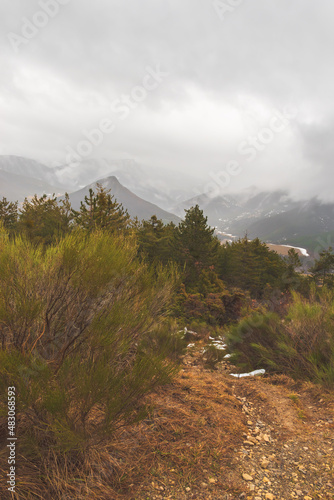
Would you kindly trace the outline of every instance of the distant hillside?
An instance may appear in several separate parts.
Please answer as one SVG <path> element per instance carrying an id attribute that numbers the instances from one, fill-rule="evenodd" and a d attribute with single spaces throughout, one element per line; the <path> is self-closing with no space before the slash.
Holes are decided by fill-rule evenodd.
<path id="1" fill-rule="evenodd" d="M 191 177 L 187 178 L 186 174 L 179 173 L 177 179 L 169 171 L 143 165 L 132 159 L 125 159 L 113 160 L 105 158 L 86 158 L 79 162 L 58 164 L 53 167 L 49 167 L 40 162 L 28 158 L 12 155 L 0 155 L 0 170 L 14 174 L 43 181 L 47 184 L 54 186 L 53 191 L 60 193 L 76 191 L 100 179 L 115 176 L 125 186 L 142 199 L 155 204 L 169 212 L 174 212 L 171 208 L 179 201 L 186 199 L 192 191 L 190 186 Z"/>
<path id="2" fill-rule="evenodd" d="M 36 194 L 40 196 L 44 194 L 59 194 L 63 191 L 59 191 L 56 187 L 51 185 L 44 181 L 30 177 L 26 177 L 22 175 L 18 175 L 1 170 L 0 171 L 0 198 L 5 197 L 9 200 L 22 202 L 25 197 L 30 197 Z"/>
<path id="3" fill-rule="evenodd" d="M 32 159 L 27 158 L 13 155 L 2 155 L 0 158 L 0 170 L 2 170 L 13 174 L 20 175 L 27 177 L 32 177 L 41 180 L 47 180 L 47 176 L 49 181 L 49 182 L 53 180 L 52 169 L 43 164 Z"/>
<path id="4" fill-rule="evenodd" d="M 282 191 L 272 192 L 247 192 L 230 195 L 223 195 L 212 198 L 204 194 L 186 201 L 174 208 L 178 216 L 184 208 L 189 208 L 198 203 L 208 217 L 209 223 L 223 233 L 240 237 L 246 234 L 252 239 L 258 237 L 264 241 L 279 244 L 287 243 L 294 246 L 306 248 L 313 251 L 319 246 L 319 241 L 325 239 L 323 246 L 331 246 L 331 241 L 327 242 L 327 236 L 334 233 L 334 203 L 322 203 L 318 198 L 305 201 L 297 201 L 290 198 L 286 192 Z"/>
<path id="5" fill-rule="evenodd" d="M 278 214 L 265 214 L 254 221 L 246 219 L 235 221 L 231 224 L 231 230 L 240 233 L 246 231 L 250 238 L 258 237 L 266 241 L 271 241 L 277 243 L 283 243 L 287 241 L 294 244 L 300 244 L 307 240 L 311 243 L 320 236 L 334 231 L 334 204 L 323 204 L 318 200 L 314 199 L 307 202 L 300 202 L 297 207 Z"/>
<path id="6" fill-rule="evenodd" d="M 131 217 L 138 217 L 139 220 L 145 219 L 145 220 L 149 219 L 152 215 L 155 215 L 166 223 L 173 221 L 176 225 L 179 221 L 178 217 L 162 209 L 156 205 L 141 198 L 122 185 L 114 175 L 109 177 L 105 178 L 98 181 L 104 188 L 110 190 L 112 195 L 127 209 Z M 90 187 L 94 190 L 96 189 L 96 181 L 79 190 L 70 194 L 70 201 L 74 209 L 80 209 L 80 203 L 89 192 Z"/>

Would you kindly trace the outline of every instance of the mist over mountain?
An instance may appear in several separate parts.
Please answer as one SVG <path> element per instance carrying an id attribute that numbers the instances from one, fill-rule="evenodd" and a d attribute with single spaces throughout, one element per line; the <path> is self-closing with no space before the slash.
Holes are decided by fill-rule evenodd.
<path id="1" fill-rule="evenodd" d="M 152 168 L 139 164 L 133 159 L 122 160 L 90 159 L 77 164 L 48 166 L 34 160 L 16 156 L 0 156 L 0 196 L 5 196 L 8 200 L 22 202 L 26 196 L 49 194 L 61 195 L 68 191 L 74 208 L 78 208 L 90 188 L 95 189 L 97 180 L 102 183 L 129 212 L 132 217 L 147 219 L 154 215 L 166 222 L 172 221 L 176 223 L 183 217 L 186 210 L 198 204 L 208 218 L 208 223 L 223 234 L 241 238 L 246 232 L 249 238 L 258 237 L 267 242 L 282 244 L 291 244 L 313 250 L 318 246 L 318 240 L 325 237 L 329 247 L 334 236 L 334 204 L 325 202 L 316 197 L 301 200 L 284 190 L 262 191 L 254 186 L 239 191 L 222 193 L 213 196 L 212 192 L 190 196 L 201 188 L 196 179 L 189 178 L 187 188 L 177 187 L 177 179 L 165 172 L 161 172 L 161 176 Z"/>
<path id="2" fill-rule="evenodd" d="M 47 194 L 59 194 L 64 192 L 64 188 L 57 182 L 57 178 L 53 169 L 49 168 L 45 165 L 32 159 L 16 156 L 5 156 L 0 156 L 0 196 L 4 196 L 13 201 L 22 201 L 27 196 Z"/>
<path id="3" fill-rule="evenodd" d="M 191 185 L 195 186 L 196 182 L 192 181 L 190 176 L 186 176 L 189 182 L 182 181 L 188 188 L 183 188 L 178 185 L 177 179 L 173 178 L 168 171 L 160 171 L 152 167 L 142 165 L 132 159 L 109 160 L 105 159 L 87 159 L 77 163 L 65 164 L 57 163 L 51 167 L 35 160 L 13 155 L 2 155 L 0 159 L 0 171 L 19 176 L 31 179 L 27 186 L 30 195 L 35 192 L 39 194 L 46 193 L 54 193 L 74 192 L 101 179 L 112 175 L 137 195 L 147 201 L 157 204 L 168 211 L 174 206 L 177 201 L 182 201 L 191 195 L 194 190 Z M 26 194 L 20 188 L 21 180 L 16 177 L 17 194 L 8 187 L 8 196 L 21 200 Z M 3 180 L 3 189 L 6 186 Z"/>
<path id="4" fill-rule="evenodd" d="M 136 217 L 140 220 L 149 220 L 154 214 L 165 223 L 173 222 L 177 224 L 180 219 L 176 216 L 162 209 L 156 205 L 140 198 L 121 184 L 115 176 L 111 176 L 107 178 L 99 180 L 99 184 L 105 189 L 110 191 L 110 192 L 115 198 L 129 213 L 132 218 Z M 80 204 L 89 193 L 89 188 L 96 192 L 96 184 L 95 182 L 77 191 L 70 194 L 69 197 L 72 207 L 77 210 L 80 208 Z"/>
<path id="5" fill-rule="evenodd" d="M 293 198 L 285 191 L 262 192 L 258 190 L 251 189 L 242 192 L 212 197 L 207 194 L 197 196 L 175 206 L 173 212 L 182 217 L 183 209 L 188 209 L 198 203 L 208 217 L 208 222 L 217 229 L 217 231 L 228 238 L 233 237 L 243 237 L 246 233 L 251 240 L 257 237 L 269 243 L 290 244 L 314 250 L 320 246 L 324 247 L 331 246 L 334 239 L 334 204 L 324 202 L 316 198 L 305 200 L 297 200 Z"/>

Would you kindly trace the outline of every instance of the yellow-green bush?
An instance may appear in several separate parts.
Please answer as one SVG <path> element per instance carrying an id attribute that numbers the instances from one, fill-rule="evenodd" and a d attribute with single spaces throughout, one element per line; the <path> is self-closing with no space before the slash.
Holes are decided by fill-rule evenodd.
<path id="1" fill-rule="evenodd" d="M 322 290 L 313 290 L 310 298 L 306 299 L 297 293 L 293 293 L 291 305 L 285 318 L 281 320 L 278 315 L 271 312 L 252 314 L 230 329 L 227 338 L 228 350 L 233 354 L 231 359 L 242 367 L 247 369 L 262 368 L 290 375 L 295 378 L 300 378 L 322 383 L 328 386 L 334 386 L 334 292 L 324 287 Z"/>
<path id="2" fill-rule="evenodd" d="M 35 247 L 21 236 L 11 240 L 2 229 L 0 236 L 0 372 L 1 401 L 6 401 L 5 391 L 8 385 L 17 387 L 21 451 L 36 455 L 49 448 L 71 451 L 82 449 L 111 433 L 114 428 L 141 416 L 143 395 L 157 385 L 169 381 L 176 366 L 169 360 L 181 346 L 179 340 L 165 324 L 175 281 L 175 271 L 170 268 L 152 270 L 147 264 L 138 262 L 134 240 L 101 232 L 89 233 L 75 230 L 58 243 L 47 248 Z"/>

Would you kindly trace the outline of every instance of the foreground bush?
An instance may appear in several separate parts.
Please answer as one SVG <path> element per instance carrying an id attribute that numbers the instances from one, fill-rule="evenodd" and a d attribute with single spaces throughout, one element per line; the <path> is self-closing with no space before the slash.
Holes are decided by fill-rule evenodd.
<path id="1" fill-rule="evenodd" d="M 102 439 L 119 426 L 140 418 L 143 413 L 142 396 L 159 384 L 166 383 L 175 371 L 175 365 L 166 358 L 181 346 L 165 323 L 175 280 L 174 272 L 170 269 L 152 271 L 147 265 L 137 261 L 134 241 L 102 232 L 91 233 L 74 231 L 59 243 L 46 249 L 32 246 L 27 240 L 19 238 L 11 240 L 3 230 L 0 234 L 0 379 L 1 401 L 6 402 L 7 386 L 16 386 L 21 451 L 25 456 L 38 457 L 45 451 L 52 449 L 75 453 Z M 6 408 L 0 409 L 4 415 Z"/>
<path id="2" fill-rule="evenodd" d="M 245 369 L 264 368 L 270 371 L 288 374 L 295 378 L 305 379 L 321 383 L 328 386 L 334 386 L 334 292 L 324 288 L 318 291 L 314 289 L 309 301 L 294 292 L 293 298 L 286 317 L 282 320 L 274 312 L 252 314 L 230 330 L 227 337 L 229 351 L 233 353 L 232 360 Z"/>

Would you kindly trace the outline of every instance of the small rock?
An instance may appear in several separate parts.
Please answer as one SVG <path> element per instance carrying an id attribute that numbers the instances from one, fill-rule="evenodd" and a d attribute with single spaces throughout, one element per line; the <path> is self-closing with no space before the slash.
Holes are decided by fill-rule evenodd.
<path id="1" fill-rule="evenodd" d="M 251 483 L 249 486 L 249 490 L 250 492 L 255 491 L 255 485 Z"/>
<path id="2" fill-rule="evenodd" d="M 256 444 L 251 441 L 247 440 L 246 439 L 243 443 L 244 445 L 253 446 Z"/>
<path id="3" fill-rule="evenodd" d="M 267 493 L 265 497 L 266 500 L 274 500 L 275 498 L 275 496 L 271 493 Z"/>
<path id="4" fill-rule="evenodd" d="M 201 485 L 202 488 L 207 488 L 208 484 L 204 482 L 202 482 Z"/>
<path id="5" fill-rule="evenodd" d="M 253 422 L 251 421 L 247 421 L 247 425 L 252 426 L 253 424 Z"/>
<path id="6" fill-rule="evenodd" d="M 190 487 L 186 487 L 185 490 L 186 492 L 190 492 L 191 490 L 191 488 Z"/>
<path id="7" fill-rule="evenodd" d="M 246 473 L 242 474 L 243 479 L 247 481 L 252 481 L 253 479 L 253 477 Z"/>
<path id="8" fill-rule="evenodd" d="M 214 478 L 209 478 L 209 482 L 210 484 L 214 484 L 218 481 Z"/>
<path id="9" fill-rule="evenodd" d="M 247 440 L 255 444 L 257 444 L 257 439 L 252 436 L 249 436 L 248 434 L 247 439 Z"/>
<path id="10" fill-rule="evenodd" d="M 261 468 L 266 469 L 268 466 L 270 462 L 268 460 L 264 459 L 260 464 Z"/>
<path id="11" fill-rule="evenodd" d="M 311 500 L 313 499 L 309 496 L 304 496 L 304 500 Z"/>

